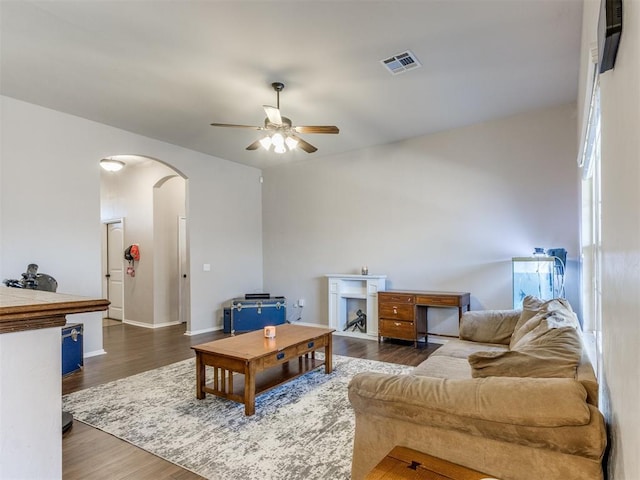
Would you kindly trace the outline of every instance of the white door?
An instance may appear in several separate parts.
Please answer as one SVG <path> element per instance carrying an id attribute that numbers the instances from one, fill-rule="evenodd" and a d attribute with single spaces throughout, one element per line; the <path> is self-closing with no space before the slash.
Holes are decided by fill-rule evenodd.
<path id="1" fill-rule="evenodd" d="M 123 320 L 123 306 L 124 288 L 123 284 L 124 272 L 124 258 L 123 229 L 122 222 L 116 222 L 107 224 L 107 271 L 105 275 L 107 279 L 107 298 L 111 302 L 108 311 L 108 317 L 117 320 Z"/>
<path id="2" fill-rule="evenodd" d="M 178 250 L 179 276 L 178 283 L 179 321 L 186 324 L 188 315 L 189 290 L 188 285 L 188 270 L 186 222 L 186 217 L 178 217 Z"/>

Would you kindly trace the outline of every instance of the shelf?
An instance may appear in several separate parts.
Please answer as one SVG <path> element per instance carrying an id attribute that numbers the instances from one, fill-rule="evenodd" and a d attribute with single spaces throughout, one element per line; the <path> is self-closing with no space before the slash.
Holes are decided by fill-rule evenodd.
<path id="1" fill-rule="evenodd" d="M 368 274 L 370 275 L 352 274 L 326 274 L 325 277 L 330 278 L 334 278 L 351 280 L 356 279 L 362 280 L 373 279 L 386 279 L 387 275 L 376 275 Z"/>

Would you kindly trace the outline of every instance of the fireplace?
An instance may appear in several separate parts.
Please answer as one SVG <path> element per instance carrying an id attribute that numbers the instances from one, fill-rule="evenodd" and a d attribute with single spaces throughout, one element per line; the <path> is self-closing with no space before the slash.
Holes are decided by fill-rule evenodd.
<path id="1" fill-rule="evenodd" d="M 328 278 L 329 327 L 336 330 L 335 334 L 377 339 L 378 327 L 378 291 L 385 290 L 386 275 L 363 275 L 329 274 L 325 276 Z"/>

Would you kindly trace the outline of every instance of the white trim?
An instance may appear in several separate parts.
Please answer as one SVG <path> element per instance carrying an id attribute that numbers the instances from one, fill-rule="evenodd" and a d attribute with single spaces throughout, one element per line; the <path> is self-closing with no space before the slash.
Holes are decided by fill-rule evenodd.
<path id="1" fill-rule="evenodd" d="M 103 355 L 107 353 L 104 349 L 102 349 L 98 350 L 89 352 L 83 354 L 83 358 L 88 358 L 96 356 Z"/>
<path id="2" fill-rule="evenodd" d="M 445 337 L 437 335 L 432 334 L 428 334 L 427 337 L 427 342 L 430 343 L 440 344 L 444 344 L 448 343 L 451 339 L 455 339 L 451 337 Z"/>
<path id="3" fill-rule="evenodd" d="M 364 339 L 369 340 L 378 340 L 377 334 L 371 334 L 362 332 L 352 331 L 342 331 L 336 330 L 333 335 Z"/>
<path id="4" fill-rule="evenodd" d="M 582 331 L 581 333 L 583 346 L 584 350 L 589 358 L 593 367 L 596 378 L 600 378 L 599 376 L 597 352 L 597 339 L 595 331 L 590 330 L 588 331 Z"/>
<path id="5" fill-rule="evenodd" d="M 190 330 L 185 331 L 184 335 L 189 336 L 200 335 L 200 334 L 223 330 L 223 326 L 219 326 L 215 327 L 194 331 L 188 331 Z"/>
<path id="6" fill-rule="evenodd" d="M 363 280 L 372 279 L 386 279 L 388 275 L 377 275 L 369 274 L 365 275 L 357 274 L 325 274 L 324 276 L 327 278 L 335 278 L 358 279 Z"/>
<path id="7" fill-rule="evenodd" d="M 340 331 L 335 331 L 333 335 L 342 336 L 377 341 L 377 334 L 370 334 L 358 332 Z M 428 343 L 442 344 L 446 344 L 452 338 L 432 334 L 428 334 Z M 328 328 L 328 325 L 317 324 L 313 323 L 305 322 L 292 322 L 292 324 L 315 327 L 324 328 Z"/>
<path id="8" fill-rule="evenodd" d="M 122 323 L 129 324 L 135 326 L 146 328 L 154 329 L 159 328 L 170 326 L 179 325 L 181 322 L 176 321 L 172 322 L 168 322 L 157 324 L 149 324 L 144 322 L 140 322 L 136 321 L 123 319 Z"/>
<path id="9" fill-rule="evenodd" d="M 108 250 L 109 225 L 120 223 L 122 230 L 122 235 L 123 247 L 125 243 L 125 217 L 121 217 L 101 220 L 102 228 L 101 263 L 101 271 L 102 297 L 108 299 L 108 279 L 105 275 L 109 272 L 107 248 Z M 121 304 L 123 320 L 125 316 L 125 297 L 126 293 L 124 289 L 124 281 L 125 271 L 123 258 L 121 257 L 123 275 L 122 282 L 122 306 Z M 109 318 L 109 310 L 108 308 L 102 312 L 102 318 L 104 319 Z"/>
<path id="10" fill-rule="evenodd" d="M 594 97 L 596 89 L 595 88 L 598 76 L 597 70 L 598 54 L 598 50 L 597 45 L 593 45 L 590 49 L 590 60 L 587 67 L 587 84 L 585 90 L 583 117 L 580 126 L 580 138 L 577 161 L 579 167 L 583 167 L 589 148 L 589 133 L 590 127 L 593 117 Z"/>
<path id="11" fill-rule="evenodd" d="M 582 179 L 584 180 L 590 177 L 593 173 L 593 168 L 594 150 L 597 145 L 600 132 L 600 111 L 599 88 L 596 78 L 589 107 L 589 116 L 586 128 L 584 142 L 581 146 L 581 155 L 579 158 L 579 165 L 582 169 Z"/>
<path id="12" fill-rule="evenodd" d="M 319 324 L 315 323 L 305 322 L 299 321 L 301 322 L 295 321 L 297 322 L 291 322 L 291 324 L 299 325 L 304 326 L 320 328 L 329 328 L 329 326 L 324 324 Z"/>

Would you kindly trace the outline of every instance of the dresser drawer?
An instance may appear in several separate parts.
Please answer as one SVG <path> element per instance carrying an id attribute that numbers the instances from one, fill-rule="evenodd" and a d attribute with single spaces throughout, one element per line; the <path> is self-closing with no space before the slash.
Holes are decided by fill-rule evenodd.
<path id="1" fill-rule="evenodd" d="M 410 320 L 414 320 L 414 305 L 409 305 L 393 303 L 379 303 L 379 317 L 390 318 L 388 319 Z"/>
<path id="2" fill-rule="evenodd" d="M 406 294 L 387 292 L 378 292 L 379 303 L 386 303 L 409 304 L 415 304 L 415 296 L 410 294 Z"/>
<path id="3" fill-rule="evenodd" d="M 385 319 L 381 319 L 379 323 L 379 335 L 385 337 L 389 337 L 401 339 L 414 340 L 416 336 L 414 322 L 412 321 L 400 321 Z"/>
<path id="4" fill-rule="evenodd" d="M 417 303 L 422 305 L 437 306 L 447 306 L 458 307 L 460 304 L 460 299 L 456 296 L 449 296 L 439 295 L 435 296 L 425 295 L 418 295 L 416 298 Z"/>

